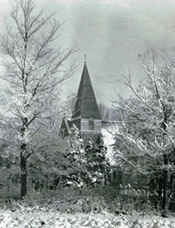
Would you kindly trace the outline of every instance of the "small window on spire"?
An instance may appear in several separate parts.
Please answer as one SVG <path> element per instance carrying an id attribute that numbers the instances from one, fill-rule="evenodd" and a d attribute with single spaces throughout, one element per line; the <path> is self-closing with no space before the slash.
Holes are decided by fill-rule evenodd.
<path id="1" fill-rule="evenodd" d="M 94 130 L 94 120 L 89 120 L 89 130 Z"/>

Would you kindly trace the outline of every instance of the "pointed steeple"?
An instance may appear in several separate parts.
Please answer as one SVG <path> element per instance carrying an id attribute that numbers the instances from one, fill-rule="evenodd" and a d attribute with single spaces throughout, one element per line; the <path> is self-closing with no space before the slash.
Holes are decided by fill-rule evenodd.
<path id="1" fill-rule="evenodd" d="M 95 96 L 91 81 L 89 75 L 86 62 L 86 57 L 85 55 L 84 66 L 80 83 L 77 95 L 77 97 L 74 108 L 74 111 L 72 115 L 72 119 L 80 117 L 86 119 L 92 118 L 93 119 L 101 119 L 98 107 Z"/>

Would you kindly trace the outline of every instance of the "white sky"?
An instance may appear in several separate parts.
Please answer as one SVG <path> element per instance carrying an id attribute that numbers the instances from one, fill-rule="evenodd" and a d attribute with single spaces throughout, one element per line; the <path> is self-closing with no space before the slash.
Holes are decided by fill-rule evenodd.
<path id="1" fill-rule="evenodd" d="M 127 88 L 117 82 L 121 77 L 119 72 L 124 73 L 130 68 L 134 74 L 133 81 L 136 85 L 139 79 L 144 79 L 144 74 L 140 65 L 141 59 L 138 55 L 142 56 L 145 50 L 145 43 L 148 42 L 152 45 L 165 46 L 168 50 L 175 46 L 175 0 L 99 0 L 36 0 L 38 9 L 44 7 L 46 14 L 56 11 L 57 13 L 56 17 L 61 22 L 66 21 L 65 25 L 60 29 L 61 37 L 59 41 L 64 47 L 77 44 L 79 51 L 71 57 L 71 61 L 76 60 L 77 70 L 73 77 L 65 84 L 64 89 L 66 95 L 70 92 L 77 92 L 78 87 L 83 67 L 84 57 L 85 53 L 87 56 L 87 63 L 90 75 L 98 102 L 103 102 L 107 105 L 111 104 L 110 100 L 116 99 L 115 90 L 125 96 L 129 96 L 129 92 Z M 3 33 L 3 18 L 8 17 L 10 10 L 10 5 L 8 0 L 0 0 L 0 32 Z M 5 86 L 2 83 L 1 87 Z M 0 69 L 2 74 L 2 69 Z"/>

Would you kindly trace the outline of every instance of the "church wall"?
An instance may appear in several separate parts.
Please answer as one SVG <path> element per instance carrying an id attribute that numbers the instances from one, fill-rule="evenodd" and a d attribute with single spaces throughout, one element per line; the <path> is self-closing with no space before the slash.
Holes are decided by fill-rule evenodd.
<path id="1" fill-rule="evenodd" d="M 81 131 L 90 131 L 89 124 L 90 123 L 88 122 L 93 120 L 93 128 L 95 129 L 91 130 L 92 131 L 95 131 L 100 132 L 101 130 L 101 120 L 98 120 L 94 119 L 96 120 L 91 119 L 81 119 Z"/>
<path id="2" fill-rule="evenodd" d="M 101 120 L 94 120 L 94 131 L 101 131 Z"/>
<path id="3" fill-rule="evenodd" d="M 81 131 L 85 131 L 89 130 L 89 120 L 87 119 L 81 119 Z"/>

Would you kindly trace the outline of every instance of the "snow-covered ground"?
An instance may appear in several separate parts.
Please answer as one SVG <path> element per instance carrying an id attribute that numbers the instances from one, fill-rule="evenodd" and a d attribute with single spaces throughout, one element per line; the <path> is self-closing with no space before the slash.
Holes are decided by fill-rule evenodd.
<path id="1" fill-rule="evenodd" d="M 146 216 L 142 218 L 137 217 L 125 216 L 120 215 L 116 216 L 105 211 L 98 214 L 91 213 L 87 214 L 79 213 L 74 214 L 62 213 L 52 210 L 46 211 L 45 208 L 36 209 L 38 208 L 28 208 L 28 210 L 18 210 L 14 211 L 8 210 L 0 210 L 0 228 L 15 228 L 13 227 L 22 228 L 37 228 L 41 227 L 48 228 L 81 228 L 85 227 L 94 228 L 175 228 L 175 218 L 172 217 L 170 218 L 152 217 Z"/>

